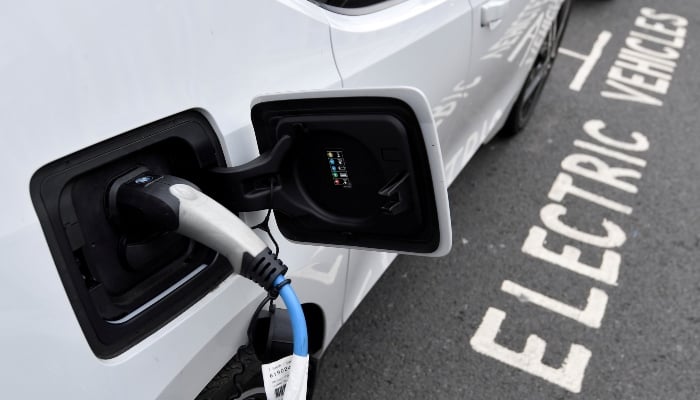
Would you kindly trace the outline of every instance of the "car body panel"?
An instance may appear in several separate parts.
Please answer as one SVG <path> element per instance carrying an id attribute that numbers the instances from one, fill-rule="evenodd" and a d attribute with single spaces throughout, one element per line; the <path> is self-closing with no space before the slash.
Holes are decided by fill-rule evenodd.
<path id="1" fill-rule="evenodd" d="M 123 2 L 110 4 L 76 0 L 68 2 L 16 3 L 7 7 L 0 18 L 4 52 L 0 66 L 3 91 L 2 112 L 5 138 L 0 153 L 5 193 L 0 224 L 0 246 L 3 250 L 4 266 L 0 269 L 2 318 L 14 327 L 0 331 L 1 374 L 6 377 L 3 391 L 8 397 L 103 398 L 193 398 L 242 344 L 252 311 L 264 292 L 241 277 L 230 277 L 209 294 L 152 335 L 112 360 L 100 360 L 90 349 L 67 298 L 30 199 L 29 182 L 32 174 L 46 163 L 126 131 L 187 109 L 197 109 L 208 117 L 221 139 L 230 165 L 238 165 L 258 155 L 250 120 L 250 100 L 259 94 L 280 91 L 338 88 L 342 85 L 333 59 L 327 23 L 320 8 L 304 0 L 240 3 L 214 0 L 196 2 Z M 302 301 L 320 304 L 325 311 L 328 342 L 341 324 L 348 250 L 293 244 L 276 235 Z M 244 216 L 251 224 L 263 219 L 259 212 Z"/>
<path id="2" fill-rule="evenodd" d="M 334 53 L 344 88 L 355 88 L 390 85 L 415 87 L 425 94 L 435 114 L 435 106 L 439 104 L 441 99 L 452 94 L 453 86 L 468 76 L 471 35 L 471 8 L 467 0 L 408 0 L 372 13 L 354 16 L 327 12 L 327 17 L 330 24 Z M 375 251 L 351 250 L 344 316 L 348 317 L 383 273 L 396 255 Z M 456 121 L 464 110 L 453 110 L 452 117 L 447 123 L 437 126 L 437 130 L 444 162 L 448 162 L 453 156 L 454 143 L 461 142 L 464 121 Z"/>
<path id="3" fill-rule="evenodd" d="M 471 12 L 467 0 L 409 0 L 371 14 L 351 16 L 328 13 L 335 57 L 344 87 L 349 88 L 384 86 L 408 86 L 417 88 L 425 94 L 431 106 L 435 106 L 445 96 L 450 94 L 456 80 L 467 76 L 469 64 Z M 452 142 L 459 139 L 460 127 L 455 125 L 448 129 L 438 126 L 438 132 L 444 159 L 448 160 L 451 155 Z"/>
<path id="4" fill-rule="evenodd" d="M 483 31 L 478 11 L 485 0 L 409 0 L 360 16 L 339 15 L 305 0 L 235 2 L 220 0 L 99 3 L 83 0 L 11 4 L 0 17 L 0 39 L 4 51 L 0 59 L 0 82 L 5 94 L 0 101 L 4 131 L 0 159 L 5 190 L 0 217 L 0 243 L 5 263 L 0 269 L 0 316 L 11 329 L 0 330 L 0 372 L 5 378 L 4 395 L 17 398 L 192 399 L 244 342 L 251 315 L 263 291 L 239 276 L 229 277 L 210 293 L 147 338 L 111 360 L 100 359 L 90 350 L 62 284 L 30 198 L 29 182 L 35 171 L 49 162 L 132 129 L 193 108 L 205 115 L 221 139 L 229 165 L 240 165 L 259 155 L 250 120 L 251 100 L 263 94 L 347 88 L 414 87 L 428 99 L 441 145 L 446 184 L 452 181 L 481 144 L 501 126 L 527 72 L 527 64 L 503 63 L 503 57 L 482 59 L 518 19 L 517 6 L 494 31 Z M 291 243 L 280 235 L 272 218 L 271 226 L 301 302 L 318 304 L 325 314 L 324 349 L 396 255 L 379 251 L 351 250 Z M 264 212 L 243 213 L 242 218 L 252 226 L 263 219 Z M 512 74 L 504 84 L 493 83 L 506 73 Z"/>
<path id="5" fill-rule="evenodd" d="M 376 12 L 354 16 L 329 13 L 334 52 L 344 87 L 360 87 L 387 84 L 413 86 L 424 92 L 431 104 L 443 154 L 446 182 L 451 183 L 483 143 L 492 137 L 501 128 L 534 60 L 532 49 L 537 49 L 551 22 L 547 17 L 559 8 L 560 0 L 408 0 Z M 344 314 L 347 318 L 395 258 L 394 254 L 373 251 L 351 250 Z M 502 6 L 502 20 L 494 26 L 482 26 L 482 8 L 496 3 Z M 524 21 L 536 21 L 536 25 L 517 26 Z M 510 47 L 501 46 L 506 41 Z"/>
<path id="6" fill-rule="evenodd" d="M 481 77 L 481 83 L 473 89 L 473 98 L 481 101 L 472 101 L 469 108 L 470 117 L 476 120 L 482 119 L 488 122 L 487 128 L 475 126 L 471 131 L 479 131 L 483 141 L 487 140 L 502 127 L 510 109 L 517 96 L 536 57 L 539 49 L 563 0 L 532 0 L 524 1 L 508 0 L 506 4 L 502 21 L 493 28 L 480 26 L 481 13 L 475 13 L 473 24 L 475 33 L 471 65 L 474 78 Z M 475 8 L 481 8 L 493 3 L 503 2 L 503 0 L 470 0 Z M 512 79 L 502 79 L 507 75 Z"/>

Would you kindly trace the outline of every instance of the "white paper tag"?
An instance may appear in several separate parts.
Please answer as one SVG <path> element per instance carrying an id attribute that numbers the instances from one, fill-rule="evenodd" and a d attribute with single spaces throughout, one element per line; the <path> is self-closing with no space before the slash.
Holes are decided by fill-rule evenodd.
<path id="1" fill-rule="evenodd" d="M 282 400 L 284 396 L 285 391 L 291 368 L 292 356 L 290 355 L 274 362 L 262 365 L 262 371 L 266 395 L 268 400 Z"/>

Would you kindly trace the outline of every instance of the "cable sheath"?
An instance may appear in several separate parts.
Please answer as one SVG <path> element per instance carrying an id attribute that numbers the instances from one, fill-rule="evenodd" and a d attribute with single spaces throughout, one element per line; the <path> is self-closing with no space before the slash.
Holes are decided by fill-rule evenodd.
<path id="1" fill-rule="evenodd" d="M 308 345 L 307 326 L 302 308 L 297 296 L 290 284 L 288 284 L 281 287 L 280 294 L 287 308 L 290 316 L 294 342 L 293 345 L 293 353 L 302 357 L 308 355 Z M 283 275 L 279 275 L 274 281 L 274 285 L 278 285 L 286 279 Z"/>

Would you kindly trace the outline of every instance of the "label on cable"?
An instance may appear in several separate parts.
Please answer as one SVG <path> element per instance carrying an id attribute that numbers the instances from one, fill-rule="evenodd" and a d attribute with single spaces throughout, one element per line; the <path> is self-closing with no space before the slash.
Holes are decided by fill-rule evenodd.
<path id="1" fill-rule="evenodd" d="M 290 374 L 292 359 L 292 355 L 290 355 L 274 362 L 262 365 L 262 371 L 266 396 L 268 400 L 281 400 L 283 399 L 287 383 Z"/>

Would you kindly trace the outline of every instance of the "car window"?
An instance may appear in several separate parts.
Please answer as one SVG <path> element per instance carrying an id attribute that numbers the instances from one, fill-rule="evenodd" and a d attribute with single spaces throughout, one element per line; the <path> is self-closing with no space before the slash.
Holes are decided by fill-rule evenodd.
<path id="1" fill-rule="evenodd" d="M 387 8 L 399 3 L 406 1 L 407 0 L 309 0 L 330 11 L 342 14 L 353 15 L 358 15 L 367 14 Z"/>
<path id="2" fill-rule="evenodd" d="M 331 6 L 345 8 L 357 8 L 369 6 L 373 5 L 387 1 L 388 0 L 321 0 L 318 2 Z"/>

